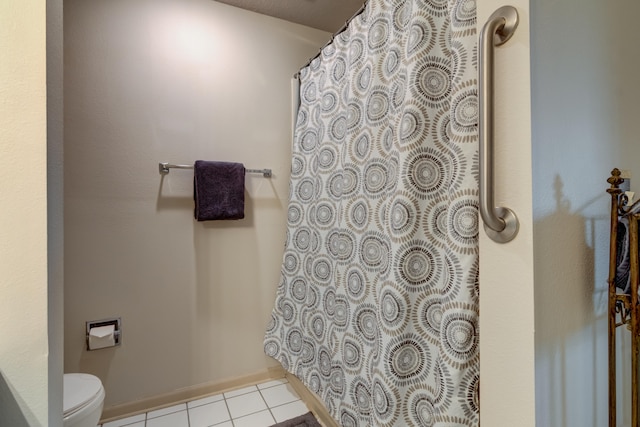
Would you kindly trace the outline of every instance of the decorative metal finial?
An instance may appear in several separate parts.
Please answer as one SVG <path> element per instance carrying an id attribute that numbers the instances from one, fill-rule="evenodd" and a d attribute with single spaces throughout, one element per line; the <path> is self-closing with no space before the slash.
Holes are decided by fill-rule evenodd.
<path id="1" fill-rule="evenodd" d="M 608 178 L 607 181 L 612 186 L 606 191 L 609 193 L 618 193 L 622 191 L 619 187 L 624 181 L 624 178 L 621 177 L 621 172 L 618 168 L 614 168 L 611 173 L 611 177 Z"/>

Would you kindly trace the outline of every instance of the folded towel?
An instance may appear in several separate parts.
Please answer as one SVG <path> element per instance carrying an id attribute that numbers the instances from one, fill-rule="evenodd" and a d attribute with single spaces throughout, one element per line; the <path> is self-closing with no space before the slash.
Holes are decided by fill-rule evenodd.
<path id="1" fill-rule="evenodd" d="M 199 160 L 194 163 L 194 194 L 195 206 L 194 215 L 196 220 L 201 221 L 235 219 L 244 219 L 244 203 L 245 169 L 243 164 L 237 163 L 205 161 Z"/>

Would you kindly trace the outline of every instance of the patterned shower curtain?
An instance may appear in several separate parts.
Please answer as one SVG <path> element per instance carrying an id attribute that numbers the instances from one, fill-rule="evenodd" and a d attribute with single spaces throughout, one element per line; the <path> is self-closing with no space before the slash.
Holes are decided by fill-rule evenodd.
<path id="1" fill-rule="evenodd" d="M 300 105 L 295 132 L 288 213 L 288 227 L 281 279 L 264 343 L 265 351 L 321 398 L 340 426 L 475 426 L 479 425 L 478 273 L 478 187 L 476 47 L 476 13 L 474 0 L 370 0 L 362 13 L 300 73 Z"/>

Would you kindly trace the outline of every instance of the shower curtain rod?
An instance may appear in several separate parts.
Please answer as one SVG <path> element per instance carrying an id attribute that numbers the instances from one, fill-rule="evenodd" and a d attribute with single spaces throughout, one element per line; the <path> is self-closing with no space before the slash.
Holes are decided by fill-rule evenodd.
<path id="1" fill-rule="evenodd" d="M 334 40 L 336 36 L 340 34 L 345 30 L 346 30 L 350 22 L 362 13 L 365 9 L 369 1 L 370 0 L 365 0 L 363 4 L 345 23 L 340 29 L 333 33 L 329 41 L 322 46 L 319 50 L 316 55 L 310 58 L 293 76 L 293 78 L 299 78 L 301 70 L 306 67 L 314 60 L 319 57 L 323 49 L 330 45 Z"/>
<path id="2" fill-rule="evenodd" d="M 186 165 L 172 164 L 164 162 L 160 162 L 159 165 L 159 172 L 161 175 L 165 175 L 169 173 L 169 168 L 186 169 L 194 169 L 194 165 Z M 272 178 L 272 169 L 248 169 L 244 168 L 246 173 L 257 173 L 261 174 L 266 178 Z"/>

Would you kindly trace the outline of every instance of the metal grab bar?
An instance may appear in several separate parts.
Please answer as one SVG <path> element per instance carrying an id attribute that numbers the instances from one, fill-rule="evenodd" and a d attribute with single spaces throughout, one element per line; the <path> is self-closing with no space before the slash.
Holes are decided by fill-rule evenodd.
<path id="1" fill-rule="evenodd" d="M 165 175 L 169 173 L 169 168 L 186 169 L 194 169 L 194 165 L 188 165 L 172 164 L 164 162 L 160 162 L 159 165 L 159 172 L 161 175 Z M 262 174 L 266 178 L 272 178 L 272 169 L 248 169 L 244 168 L 246 173 L 251 173 Z"/>
<path id="2" fill-rule="evenodd" d="M 494 123 L 494 86 L 494 46 L 500 46 L 510 39 L 518 25 L 518 12 L 513 6 L 503 6 L 492 14 L 481 30 L 479 41 L 479 140 L 480 162 L 479 170 L 480 174 L 480 213 L 487 235 L 496 242 L 501 243 L 509 242 L 517 235 L 519 227 L 518 219 L 513 211 L 505 207 L 496 207 L 494 201 L 493 151 Z"/>

